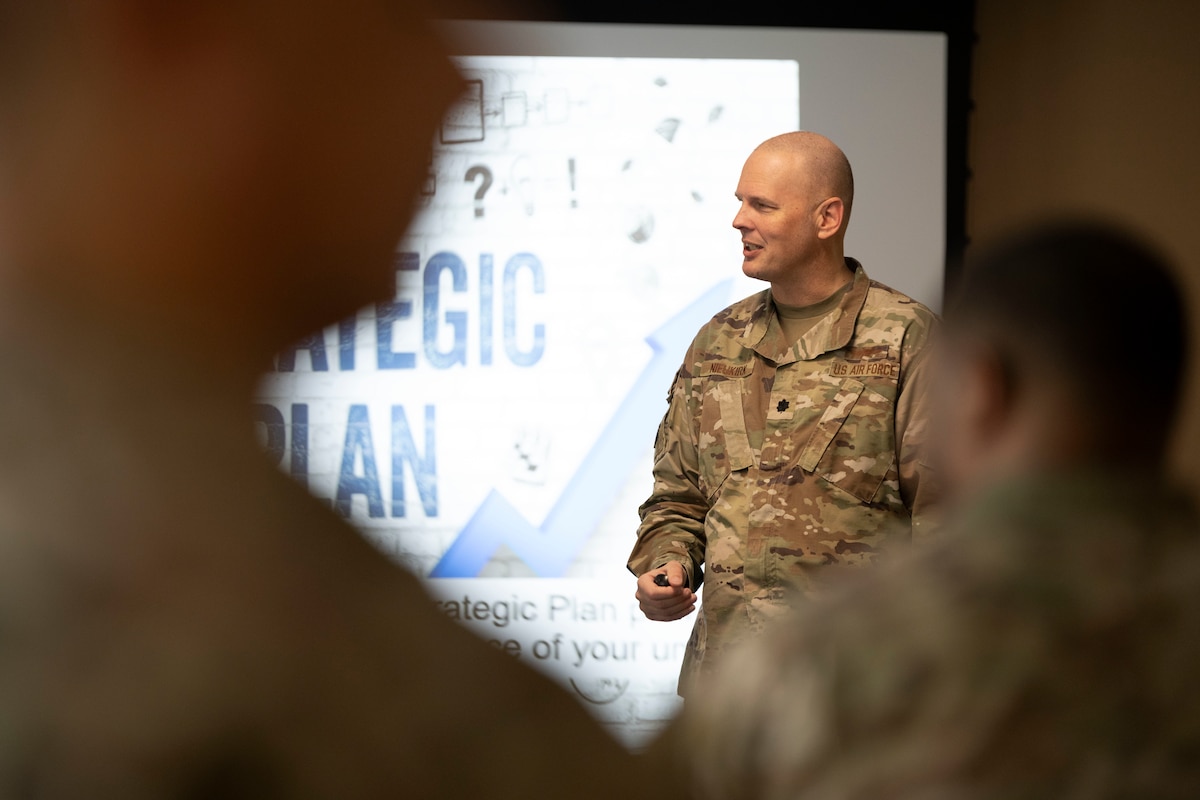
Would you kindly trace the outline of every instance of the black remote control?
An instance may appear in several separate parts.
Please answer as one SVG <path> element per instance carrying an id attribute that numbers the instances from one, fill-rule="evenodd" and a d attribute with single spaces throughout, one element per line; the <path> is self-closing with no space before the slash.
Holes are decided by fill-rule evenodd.
<path id="1" fill-rule="evenodd" d="M 668 577 L 665 573 L 660 573 L 654 577 L 654 584 L 658 586 L 665 587 L 670 585 Z"/>

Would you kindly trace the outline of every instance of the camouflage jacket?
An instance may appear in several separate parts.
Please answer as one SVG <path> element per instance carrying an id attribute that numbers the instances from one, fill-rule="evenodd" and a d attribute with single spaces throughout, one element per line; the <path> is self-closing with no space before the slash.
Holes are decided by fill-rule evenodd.
<path id="1" fill-rule="evenodd" d="M 669 407 L 656 438 L 653 493 L 640 510 L 642 522 L 628 566 L 637 576 L 675 559 L 683 564 L 694 589 L 703 583 L 703 604 L 684 658 L 679 690 L 684 694 L 696 674 L 708 671 L 721 650 L 734 646 L 784 607 L 793 592 L 811 593 L 843 567 L 869 563 L 888 545 L 910 542 L 923 528 L 933 489 L 917 454 L 926 424 L 926 357 L 936 318 L 926 307 L 868 278 L 858 262 L 846 259 L 855 276 L 840 305 L 796 342 L 786 341 L 768 290 L 745 299 L 716 315 L 696 336 L 669 393 Z"/>
<path id="2" fill-rule="evenodd" d="M 1190 499 L 1162 486 L 1157 476 L 1114 472 L 1035 474 L 990 490 L 959 518 L 948 520 L 934 544 L 909 558 L 846 582 L 729 658 L 659 744 L 653 762 L 683 777 L 682 796 L 699 800 L 852 800 L 893 797 L 970 800 L 1077 798 L 1200 798 L 1200 520 Z"/>

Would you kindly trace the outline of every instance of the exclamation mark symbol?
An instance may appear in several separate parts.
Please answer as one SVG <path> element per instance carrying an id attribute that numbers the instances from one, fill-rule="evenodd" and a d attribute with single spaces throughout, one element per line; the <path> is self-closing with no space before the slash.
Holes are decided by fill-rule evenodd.
<path id="1" fill-rule="evenodd" d="M 571 196 L 571 208 L 577 208 L 578 204 L 575 196 L 576 186 L 576 166 L 574 157 L 568 160 L 569 178 Z"/>

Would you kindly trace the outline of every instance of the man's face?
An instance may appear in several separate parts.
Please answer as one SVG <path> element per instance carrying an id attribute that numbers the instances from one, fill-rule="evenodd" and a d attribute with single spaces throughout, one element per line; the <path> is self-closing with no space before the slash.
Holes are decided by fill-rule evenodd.
<path id="1" fill-rule="evenodd" d="M 803 157 L 785 153 L 756 150 L 744 165 L 735 195 L 741 205 L 731 225 L 742 234 L 743 270 L 747 276 L 774 283 L 794 277 L 817 252 L 817 209 L 822 199 L 814 199 Z"/>

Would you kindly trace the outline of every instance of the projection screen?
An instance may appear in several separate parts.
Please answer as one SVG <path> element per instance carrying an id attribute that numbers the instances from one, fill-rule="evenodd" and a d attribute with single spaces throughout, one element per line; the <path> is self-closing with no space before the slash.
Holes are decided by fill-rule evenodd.
<path id="1" fill-rule="evenodd" d="M 282 351 L 259 389 L 260 435 L 270 456 L 390 556 L 422 576 L 443 611 L 521 661 L 557 678 L 623 742 L 639 747 L 676 713 L 675 678 L 693 617 L 671 625 L 644 621 L 633 600 L 634 580 L 624 567 L 638 524 L 637 509 L 649 492 L 652 445 L 669 385 L 693 333 L 719 308 L 765 287 L 741 276 L 733 193 L 744 157 L 765 137 L 799 128 L 823 132 L 844 148 L 856 173 L 856 197 L 846 246 L 872 276 L 936 308 L 940 305 L 946 243 L 946 35 L 933 33 L 455 21 L 442 24 L 466 83 L 464 94 L 436 135 L 419 214 L 395 255 L 396 296 Z"/>

